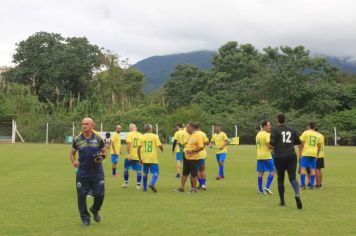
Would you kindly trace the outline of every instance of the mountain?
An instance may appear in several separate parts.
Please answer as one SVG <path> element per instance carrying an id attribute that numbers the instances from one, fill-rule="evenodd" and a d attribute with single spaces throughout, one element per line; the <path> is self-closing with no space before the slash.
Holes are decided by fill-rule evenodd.
<path id="1" fill-rule="evenodd" d="M 138 69 L 144 73 L 146 82 L 145 87 L 145 92 L 147 93 L 152 92 L 159 89 L 165 82 L 167 80 L 177 64 L 192 64 L 202 69 L 207 69 L 212 67 L 212 58 L 215 52 L 211 51 L 196 51 L 194 52 L 184 53 L 167 55 L 161 56 L 155 56 L 147 58 L 136 63 L 136 64 L 132 66 Z M 341 58 L 329 56 L 323 56 L 332 64 L 336 65 L 344 72 L 356 74 L 356 58 Z"/>
<path id="2" fill-rule="evenodd" d="M 146 82 L 145 87 L 145 91 L 146 93 L 154 91 L 164 84 L 165 81 L 169 79 L 169 75 L 173 72 L 174 69 L 177 64 L 192 64 L 202 69 L 212 68 L 212 58 L 215 52 L 211 51 L 196 51 L 194 52 L 184 53 L 150 57 L 140 61 L 132 66 L 138 69 L 144 73 Z"/>

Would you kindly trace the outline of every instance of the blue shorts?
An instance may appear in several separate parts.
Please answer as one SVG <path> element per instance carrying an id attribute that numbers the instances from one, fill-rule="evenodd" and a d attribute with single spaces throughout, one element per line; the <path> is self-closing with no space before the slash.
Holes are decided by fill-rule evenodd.
<path id="1" fill-rule="evenodd" d="M 144 163 L 143 166 L 143 173 L 147 175 L 150 171 L 151 174 L 158 175 L 159 173 L 159 165 L 156 163 Z"/>
<path id="2" fill-rule="evenodd" d="M 178 161 L 182 161 L 184 156 L 184 152 L 176 152 L 176 160 Z"/>
<path id="3" fill-rule="evenodd" d="M 304 168 L 308 168 L 308 167 L 312 169 L 315 169 L 316 167 L 317 158 L 316 157 L 306 156 L 302 156 L 300 159 L 300 167 Z"/>
<path id="4" fill-rule="evenodd" d="M 268 159 L 266 160 L 257 160 L 257 172 L 271 172 L 275 171 L 274 163 L 273 159 Z"/>
<path id="5" fill-rule="evenodd" d="M 129 160 L 126 158 L 124 162 L 124 168 L 128 170 L 132 169 L 132 170 L 136 171 L 140 171 L 142 170 L 142 166 L 139 161 L 140 160 Z"/>
<path id="6" fill-rule="evenodd" d="M 119 157 L 119 155 L 117 154 L 111 154 L 111 160 L 113 164 L 117 164 Z"/>
<path id="7" fill-rule="evenodd" d="M 198 162 L 198 168 L 199 168 L 203 165 L 205 165 L 206 159 L 205 158 L 203 159 L 199 159 Z"/>
<path id="8" fill-rule="evenodd" d="M 222 153 L 216 154 L 216 158 L 218 162 L 220 162 L 218 161 L 224 162 L 227 156 L 227 155 L 226 151 L 225 153 Z"/>

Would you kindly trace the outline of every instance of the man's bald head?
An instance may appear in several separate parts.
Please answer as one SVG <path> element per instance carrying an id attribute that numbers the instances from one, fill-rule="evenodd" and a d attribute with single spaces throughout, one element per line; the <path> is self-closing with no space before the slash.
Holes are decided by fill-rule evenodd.
<path id="1" fill-rule="evenodd" d="M 137 131 L 137 126 L 134 124 L 130 124 L 129 130 L 132 132 Z"/>
<path id="2" fill-rule="evenodd" d="M 87 132 L 91 131 L 94 127 L 94 122 L 92 118 L 87 117 L 83 119 L 82 122 L 82 128 L 83 132 Z"/>

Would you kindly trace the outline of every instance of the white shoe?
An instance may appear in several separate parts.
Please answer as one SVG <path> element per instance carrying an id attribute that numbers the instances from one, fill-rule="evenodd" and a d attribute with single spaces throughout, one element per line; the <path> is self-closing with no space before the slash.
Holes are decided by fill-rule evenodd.
<path id="1" fill-rule="evenodd" d="M 273 193 L 270 189 L 264 188 L 264 190 L 267 194 L 272 195 L 273 195 Z"/>
<path id="2" fill-rule="evenodd" d="M 128 188 L 128 184 L 126 183 L 125 183 L 120 187 L 124 188 Z"/>
<path id="3" fill-rule="evenodd" d="M 136 189 L 139 190 L 140 190 L 140 185 L 136 185 Z"/>

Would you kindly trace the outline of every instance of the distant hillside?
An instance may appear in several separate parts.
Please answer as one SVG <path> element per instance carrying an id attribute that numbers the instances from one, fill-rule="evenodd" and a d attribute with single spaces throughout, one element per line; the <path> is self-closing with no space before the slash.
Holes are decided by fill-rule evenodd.
<path id="1" fill-rule="evenodd" d="M 212 67 L 212 58 L 215 52 L 211 51 L 198 51 L 194 52 L 168 55 L 162 56 L 155 56 L 147 58 L 138 62 L 132 66 L 143 72 L 145 76 L 146 81 L 145 88 L 146 93 L 154 91 L 158 89 L 169 79 L 169 75 L 173 72 L 175 65 L 180 64 L 192 64 L 198 67 L 203 69 Z M 356 61 L 349 58 L 342 58 L 327 56 L 325 56 L 330 63 L 338 66 L 342 71 L 356 74 Z"/>
<path id="2" fill-rule="evenodd" d="M 165 81 L 169 79 L 169 75 L 173 72 L 174 68 L 177 64 L 192 64 L 198 67 L 203 69 L 212 67 L 212 58 L 215 52 L 209 51 L 198 51 L 194 52 L 168 55 L 162 56 L 155 56 L 147 58 L 138 62 L 132 66 L 143 72 L 145 76 L 146 81 L 145 88 L 145 92 L 151 92 L 158 89 L 159 87 L 163 85 Z"/>

